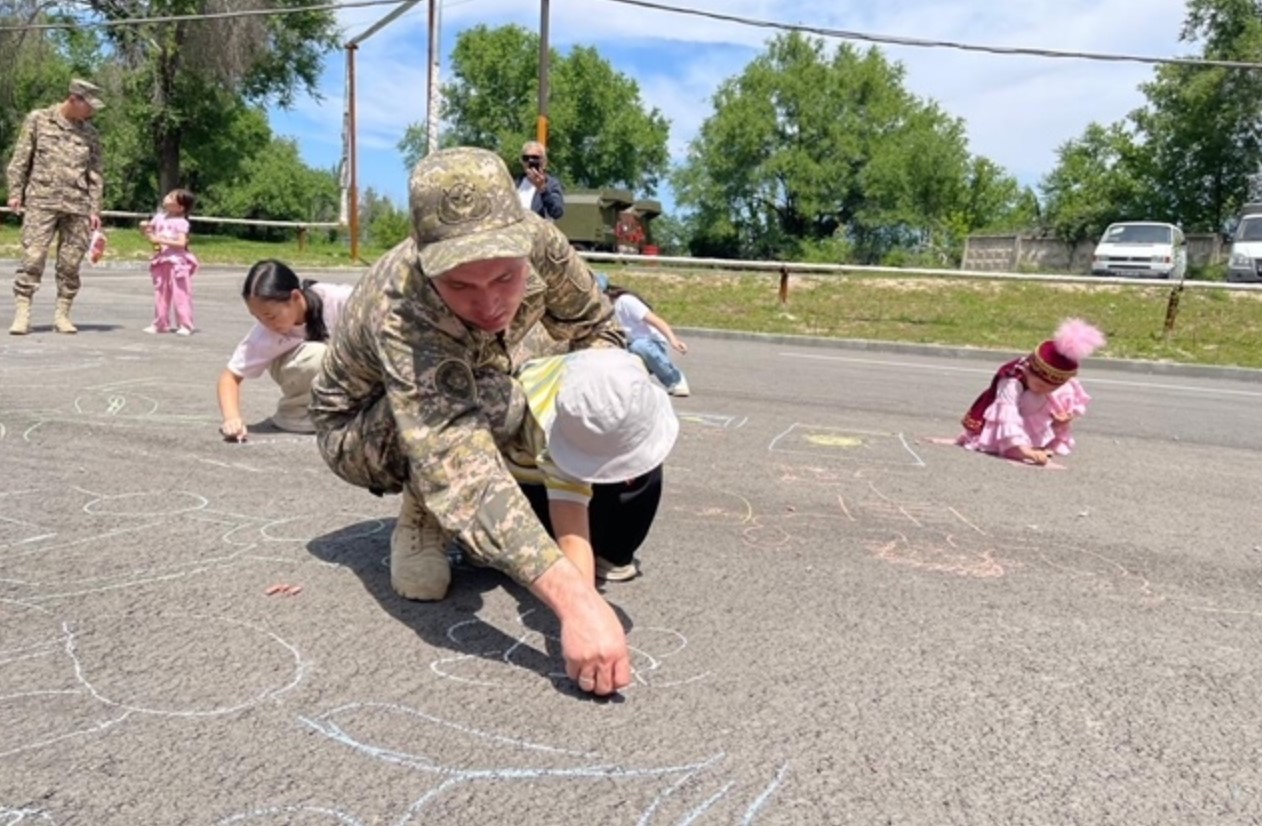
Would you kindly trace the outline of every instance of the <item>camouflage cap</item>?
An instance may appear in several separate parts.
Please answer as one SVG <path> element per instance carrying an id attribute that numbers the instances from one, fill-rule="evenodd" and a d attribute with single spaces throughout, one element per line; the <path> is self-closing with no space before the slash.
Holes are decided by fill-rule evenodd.
<path id="1" fill-rule="evenodd" d="M 512 178 L 502 160 L 490 151 L 469 147 L 459 147 L 431 153 L 418 163 L 410 178 L 410 206 L 413 236 L 417 246 L 417 262 L 427 277 L 436 278 L 465 263 L 498 258 L 523 258 L 529 255 L 533 246 L 534 232 L 528 223 Z"/>
<path id="2" fill-rule="evenodd" d="M 95 111 L 100 111 L 105 105 L 100 96 L 101 90 L 98 86 L 82 79 L 74 79 L 70 82 L 69 89 L 69 94 L 77 96 L 81 98 Z"/>

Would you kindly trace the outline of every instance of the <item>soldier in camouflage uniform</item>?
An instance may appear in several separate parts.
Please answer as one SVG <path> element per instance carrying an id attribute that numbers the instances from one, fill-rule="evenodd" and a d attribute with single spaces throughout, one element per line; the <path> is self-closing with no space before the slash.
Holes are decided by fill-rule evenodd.
<path id="1" fill-rule="evenodd" d="M 312 390 L 311 412 L 323 458 L 341 479 L 379 494 L 401 492 L 404 500 L 391 541 L 391 582 L 400 596 L 421 600 L 442 600 L 451 580 L 444 546 L 456 538 L 474 562 L 497 568 L 527 587 L 558 615 L 567 670 L 583 690 L 606 695 L 630 683 L 625 633 L 610 607 L 548 536 L 500 455 L 520 427 L 526 399 L 510 372 L 528 356 L 536 324 L 570 347 L 625 346 L 625 340 L 591 272 L 555 226 L 522 209 L 510 173 L 495 153 L 460 147 L 430 154 L 418 164 L 410 180 L 411 237 L 382 257 L 359 282 L 348 301 Z"/>
<path id="2" fill-rule="evenodd" d="M 92 231 L 99 228 L 103 189 L 103 164 L 100 137 L 90 120 L 103 106 L 98 87 L 77 78 L 70 83 L 68 99 L 58 104 L 29 113 L 22 126 L 7 173 L 9 208 L 23 213 L 22 236 L 23 256 L 14 285 L 16 312 L 10 334 L 21 335 L 29 334 L 32 297 L 40 285 L 49 248 L 57 238 L 56 282 L 58 295 L 53 326 L 60 333 L 77 333 L 70 317 L 71 306 L 80 286 L 79 266 L 87 251 Z"/>

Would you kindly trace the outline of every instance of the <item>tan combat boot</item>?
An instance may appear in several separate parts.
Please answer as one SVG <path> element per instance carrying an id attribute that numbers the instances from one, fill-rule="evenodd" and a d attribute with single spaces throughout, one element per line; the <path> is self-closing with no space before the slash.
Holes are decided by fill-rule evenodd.
<path id="1" fill-rule="evenodd" d="M 30 319 L 31 305 L 32 301 L 30 297 L 18 296 L 15 299 L 16 307 L 14 321 L 8 332 L 12 335 L 26 335 L 30 333 Z"/>
<path id="2" fill-rule="evenodd" d="M 54 320 L 54 328 L 58 333 L 69 334 L 74 334 L 78 332 L 78 328 L 71 322 L 70 315 L 70 309 L 74 300 L 67 298 L 57 298 Z"/>
<path id="3" fill-rule="evenodd" d="M 390 570 L 392 588 L 405 599 L 424 601 L 436 601 L 445 598 L 451 579 L 450 566 L 445 551 L 445 541 L 434 518 L 423 509 L 409 490 L 405 488 L 400 513 L 391 538 Z"/>

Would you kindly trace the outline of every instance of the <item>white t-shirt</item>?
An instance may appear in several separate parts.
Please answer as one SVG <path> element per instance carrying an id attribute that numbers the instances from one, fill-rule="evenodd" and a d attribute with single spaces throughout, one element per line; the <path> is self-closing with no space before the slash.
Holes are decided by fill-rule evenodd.
<path id="1" fill-rule="evenodd" d="M 614 310 L 618 321 L 631 340 L 647 338 L 653 338 L 664 344 L 668 343 L 664 335 L 645 321 L 651 310 L 644 302 L 629 294 L 623 294 L 614 303 Z"/>
<path id="2" fill-rule="evenodd" d="M 523 177 L 517 188 L 520 202 L 524 210 L 531 210 L 534 197 L 537 191 L 536 187 L 529 177 Z"/>
<path id="3" fill-rule="evenodd" d="M 245 378 L 258 378 L 266 371 L 274 360 L 296 349 L 306 341 L 306 325 L 301 325 L 284 334 L 276 334 L 257 322 L 239 344 L 229 360 L 227 369 L 236 375 Z M 331 335 L 337 324 L 346 303 L 353 289 L 353 285 L 317 282 L 310 287 L 322 299 L 322 314 L 325 327 Z"/>

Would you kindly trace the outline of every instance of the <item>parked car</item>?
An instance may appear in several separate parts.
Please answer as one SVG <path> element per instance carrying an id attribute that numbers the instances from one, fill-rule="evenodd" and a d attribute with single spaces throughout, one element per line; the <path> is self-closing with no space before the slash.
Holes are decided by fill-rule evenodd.
<path id="1" fill-rule="evenodd" d="M 1244 209 L 1233 235 L 1228 267 L 1228 281 L 1237 282 L 1253 282 L 1262 281 L 1262 216 L 1262 204 L 1247 204 Z"/>
<path id="2" fill-rule="evenodd" d="M 1094 252 L 1092 262 L 1092 275 L 1153 277 L 1171 279 L 1183 279 L 1187 268 L 1187 243 L 1183 231 L 1172 224 L 1151 222 L 1121 222 L 1110 225 L 1103 234 Z"/>

